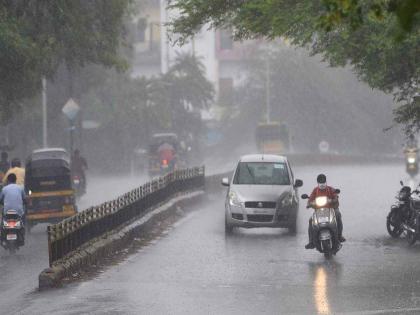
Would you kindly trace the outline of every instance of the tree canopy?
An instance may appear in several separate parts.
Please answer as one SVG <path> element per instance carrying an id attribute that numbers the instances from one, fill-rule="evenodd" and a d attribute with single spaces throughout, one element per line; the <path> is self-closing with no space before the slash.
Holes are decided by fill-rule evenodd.
<path id="1" fill-rule="evenodd" d="M 8 114 L 22 99 L 33 96 L 39 91 L 42 76 L 52 77 L 60 65 L 64 63 L 70 70 L 88 64 L 99 64 L 110 67 L 124 67 L 124 61 L 118 57 L 123 31 L 123 18 L 130 4 L 130 0 L 47 0 L 43 1 L 33 0 L 2 0 L 0 4 L 0 75 L 2 79 L 0 83 L 0 99 L 3 116 Z"/>
<path id="2" fill-rule="evenodd" d="M 247 1 L 233 0 L 229 1 L 219 0 L 179 0 L 170 3 L 170 8 L 176 9 L 180 15 L 171 22 L 172 31 L 181 35 L 178 40 L 182 43 L 205 25 L 216 28 L 231 28 L 234 38 L 241 39 L 263 37 L 270 39 L 285 37 L 291 40 L 293 44 L 309 47 L 313 54 L 320 54 L 334 66 L 342 66 L 350 64 L 359 78 L 373 87 L 389 93 L 396 93 L 396 99 L 404 104 L 397 112 L 396 121 L 405 124 L 410 130 L 414 126 L 420 127 L 420 119 L 408 125 L 406 108 L 412 103 L 413 95 L 419 91 L 420 57 L 420 1 L 406 0 L 254 0 Z"/>

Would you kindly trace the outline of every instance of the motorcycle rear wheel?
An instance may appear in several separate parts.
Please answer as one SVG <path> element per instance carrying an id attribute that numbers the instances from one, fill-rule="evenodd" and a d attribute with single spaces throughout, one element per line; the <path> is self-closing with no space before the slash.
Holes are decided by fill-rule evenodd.
<path id="1" fill-rule="evenodd" d="M 394 225 L 397 220 L 396 221 L 395 216 L 397 216 L 397 213 L 393 211 L 387 217 L 386 225 L 389 235 L 394 238 L 398 238 L 403 232 L 404 231 L 401 225 Z"/>

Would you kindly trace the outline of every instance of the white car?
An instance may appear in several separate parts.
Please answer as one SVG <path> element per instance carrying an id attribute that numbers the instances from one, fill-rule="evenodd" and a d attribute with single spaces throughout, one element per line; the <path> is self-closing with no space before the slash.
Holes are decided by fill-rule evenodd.
<path id="1" fill-rule="evenodd" d="M 231 181 L 227 178 L 222 178 L 222 184 L 229 187 L 226 197 L 225 206 L 225 229 L 226 233 L 231 233 L 234 227 L 254 228 L 255 227 L 265 227 L 288 228 L 290 232 L 295 233 L 296 229 L 297 212 L 299 207 L 299 201 L 297 188 L 302 186 L 303 182 L 299 179 L 295 179 L 287 158 L 283 156 L 273 155 L 257 154 L 243 156 L 239 161 Z"/>

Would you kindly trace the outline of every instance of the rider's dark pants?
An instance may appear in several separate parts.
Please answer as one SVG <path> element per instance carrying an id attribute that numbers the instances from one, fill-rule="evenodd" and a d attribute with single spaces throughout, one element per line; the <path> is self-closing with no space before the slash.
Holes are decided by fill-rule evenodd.
<path id="1" fill-rule="evenodd" d="M 337 223 L 338 235 L 339 238 L 342 237 L 343 227 L 341 211 L 340 213 L 339 209 L 334 209 Z M 309 220 L 308 232 L 309 242 L 312 243 L 313 241 L 312 221 L 312 216 Z"/>

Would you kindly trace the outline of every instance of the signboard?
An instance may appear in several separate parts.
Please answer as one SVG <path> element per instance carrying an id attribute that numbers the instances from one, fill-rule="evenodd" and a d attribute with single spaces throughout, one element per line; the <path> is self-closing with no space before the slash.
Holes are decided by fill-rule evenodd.
<path id="1" fill-rule="evenodd" d="M 80 107 L 71 97 L 64 106 L 63 105 L 62 111 L 70 121 L 73 121 L 76 117 L 79 111 L 80 111 Z"/>

